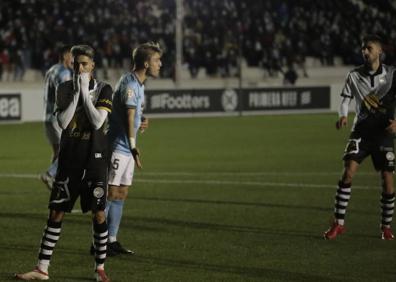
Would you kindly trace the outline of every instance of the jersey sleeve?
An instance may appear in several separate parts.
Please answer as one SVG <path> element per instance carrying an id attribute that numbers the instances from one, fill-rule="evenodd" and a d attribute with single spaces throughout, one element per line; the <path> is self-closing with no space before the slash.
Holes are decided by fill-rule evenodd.
<path id="1" fill-rule="evenodd" d="M 124 99 L 124 102 L 126 106 L 126 108 L 130 108 L 132 109 L 137 108 L 138 102 L 138 100 L 136 88 L 135 88 L 133 83 L 128 83 L 125 87 L 122 94 Z"/>
<path id="2" fill-rule="evenodd" d="M 341 92 L 341 96 L 344 97 L 348 98 L 353 99 L 352 88 L 352 82 L 351 73 L 348 73 L 345 83 L 345 84 Z"/>
<path id="3" fill-rule="evenodd" d="M 110 114 L 112 110 L 112 96 L 113 92 L 111 86 L 107 84 L 107 85 L 103 87 L 100 94 L 95 106 L 98 109 L 102 109 L 108 111 Z"/>

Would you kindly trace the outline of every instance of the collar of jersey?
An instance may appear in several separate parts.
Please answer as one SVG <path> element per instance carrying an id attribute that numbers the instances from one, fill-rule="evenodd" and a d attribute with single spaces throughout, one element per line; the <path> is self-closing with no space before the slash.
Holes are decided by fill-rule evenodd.
<path id="1" fill-rule="evenodd" d="M 376 72 L 372 74 L 370 74 L 370 71 L 368 67 L 367 68 L 365 64 L 363 67 L 363 70 L 364 74 L 371 76 L 374 76 L 382 74 L 383 70 L 383 66 L 381 63 L 380 65 Z"/>
<path id="2" fill-rule="evenodd" d="M 134 72 L 132 70 L 131 74 L 133 78 L 137 81 L 140 86 L 143 86 L 143 82 L 142 84 Z"/>

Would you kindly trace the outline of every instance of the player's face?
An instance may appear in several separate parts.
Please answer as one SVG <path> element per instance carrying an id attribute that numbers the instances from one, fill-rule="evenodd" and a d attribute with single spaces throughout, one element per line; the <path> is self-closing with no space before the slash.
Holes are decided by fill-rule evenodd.
<path id="1" fill-rule="evenodd" d="M 73 66 L 74 72 L 79 73 L 77 74 L 86 73 L 92 73 L 95 65 L 93 61 L 90 57 L 84 55 L 80 55 L 76 57 L 75 56 Z"/>
<path id="2" fill-rule="evenodd" d="M 159 53 L 155 53 L 150 57 L 150 61 L 148 63 L 149 65 L 147 70 L 147 74 L 152 77 L 156 78 L 159 76 L 161 65 L 162 67 L 161 56 Z"/>
<path id="3" fill-rule="evenodd" d="M 368 43 L 363 43 L 362 48 L 361 47 L 363 57 L 365 62 L 371 64 L 377 61 L 379 61 L 380 55 L 382 51 L 380 44 L 373 42 L 366 42 Z"/>

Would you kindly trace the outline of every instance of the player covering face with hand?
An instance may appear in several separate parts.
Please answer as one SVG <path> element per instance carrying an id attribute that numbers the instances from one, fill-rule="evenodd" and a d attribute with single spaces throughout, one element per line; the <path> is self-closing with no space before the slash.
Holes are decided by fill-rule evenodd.
<path id="1" fill-rule="evenodd" d="M 71 50 L 74 61 L 74 71 L 72 80 L 60 84 L 57 90 L 57 120 L 62 130 L 58 163 L 58 168 L 49 203 L 49 217 L 42 236 L 36 268 L 32 271 L 15 275 L 16 278 L 23 280 L 49 280 L 48 269 L 53 252 L 57 242 L 60 237 L 62 224 L 65 213 L 71 211 L 78 197 L 80 197 L 80 204 L 83 212 L 92 211 L 93 246 L 94 244 L 95 262 L 94 273 L 96 281 L 110 281 L 104 270 L 104 263 L 106 258 L 108 231 L 104 210 L 106 205 L 108 156 L 107 117 L 112 108 L 112 88 L 107 84 L 93 78 L 94 62 L 94 50 L 88 45 L 76 45 Z"/>

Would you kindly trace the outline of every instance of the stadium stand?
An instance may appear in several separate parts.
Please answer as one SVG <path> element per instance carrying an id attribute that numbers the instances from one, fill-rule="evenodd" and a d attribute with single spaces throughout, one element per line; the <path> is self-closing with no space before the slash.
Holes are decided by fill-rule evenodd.
<path id="1" fill-rule="evenodd" d="M 338 65 L 355 65 L 361 63 L 359 45 L 360 37 L 366 33 L 378 33 L 384 37 L 387 54 L 386 63 L 395 63 L 396 22 L 392 19 L 396 9 L 392 1 L 340 0 L 327 1 L 289 0 L 278 1 L 228 0 L 185 0 L 184 45 L 185 67 L 191 77 L 232 77 L 238 75 L 238 59 L 241 55 L 248 69 L 252 71 L 256 69 L 267 78 L 278 78 L 281 72 L 290 64 L 295 64 L 301 77 L 310 76 L 307 68 Z M 62 43 L 90 43 L 96 48 L 98 56 L 97 61 L 105 79 L 109 75 L 108 70 L 128 67 L 130 50 L 138 43 L 150 40 L 158 41 L 165 49 L 162 77 L 172 77 L 174 68 L 175 46 L 174 40 L 175 4 L 173 0 L 137 0 L 133 1 L 119 0 L 89 0 L 85 1 L 69 0 L 43 1 L 37 0 L 0 1 L 0 80 L 23 80 L 27 68 L 43 72 L 56 61 L 55 49 Z"/>

